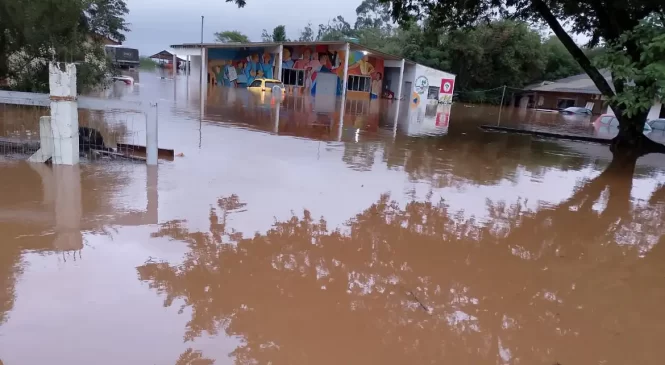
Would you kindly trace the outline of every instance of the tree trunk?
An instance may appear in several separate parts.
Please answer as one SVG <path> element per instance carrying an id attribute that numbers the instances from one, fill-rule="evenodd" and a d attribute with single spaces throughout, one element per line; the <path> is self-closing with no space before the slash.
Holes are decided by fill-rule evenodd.
<path id="1" fill-rule="evenodd" d="M 646 116 L 642 113 L 630 117 L 623 115 L 619 120 L 620 124 L 618 134 L 612 141 L 610 148 L 616 158 L 618 154 L 635 155 L 635 158 L 651 153 L 665 153 L 665 146 L 650 139 L 644 134 L 644 128 Z"/>
<path id="2" fill-rule="evenodd" d="M 665 146 L 646 137 L 643 133 L 644 124 L 646 119 L 646 113 L 641 113 L 628 118 L 623 107 L 611 101 L 610 104 L 615 113 L 620 125 L 618 134 L 613 140 L 611 146 L 611 151 L 615 154 L 620 153 L 633 154 L 637 157 L 650 153 L 665 153 Z M 605 97 L 610 100 L 614 99 L 615 93 L 608 82 L 595 66 L 593 66 L 588 58 L 561 25 L 548 6 L 543 0 L 532 0 L 532 4 L 534 8 L 548 24 L 557 37 L 594 83 L 594 84 Z"/>

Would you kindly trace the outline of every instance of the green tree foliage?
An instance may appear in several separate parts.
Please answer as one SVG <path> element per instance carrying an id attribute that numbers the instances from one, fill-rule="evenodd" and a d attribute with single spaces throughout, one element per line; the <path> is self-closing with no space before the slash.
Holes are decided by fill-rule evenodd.
<path id="1" fill-rule="evenodd" d="M 15 0 L 0 2 L 0 79 L 4 79 L 10 88 L 28 91 L 46 91 L 48 87 L 48 61 L 79 62 L 78 71 L 79 90 L 83 91 L 97 85 L 105 79 L 108 72 L 108 62 L 105 55 L 102 40 L 108 38 L 122 42 L 128 29 L 123 17 L 128 11 L 125 0 Z"/>
<path id="2" fill-rule="evenodd" d="M 283 25 L 277 25 L 273 30 L 272 37 L 272 41 L 275 42 L 284 42 L 288 41 L 286 34 L 285 26 Z"/>
<path id="3" fill-rule="evenodd" d="M 232 43 L 236 42 L 241 43 L 245 43 L 250 42 L 249 37 L 241 32 L 236 30 L 226 31 L 218 32 L 214 33 L 215 41 L 223 43 Z"/>
<path id="4" fill-rule="evenodd" d="M 620 123 L 619 133 L 612 146 L 613 152 L 623 148 L 627 151 L 639 151 L 638 155 L 654 151 L 665 152 L 665 147 L 654 143 L 642 134 L 647 111 L 632 113 L 641 109 L 638 104 L 628 105 L 631 101 L 638 102 L 636 98 L 616 96 L 625 92 L 626 80 L 619 76 L 612 79 L 613 88 L 562 26 L 560 20 L 569 25 L 571 34 L 587 34 L 590 38 L 589 46 L 595 46 L 602 41 L 620 48 L 626 55 L 631 64 L 638 68 L 643 66 L 643 48 L 638 45 L 634 37 L 626 35 L 639 25 L 640 21 L 652 15 L 657 16 L 661 19 L 665 16 L 665 2 L 649 0 L 614 0 L 608 1 L 586 0 L 481 0 L 460 2 L 456 0 L 379 0 L 391 4 L 393 17 L 402 23 L 410 22 L 414 19 L 425 19 L 438 27 L 452 29 L 477 26 L 482 22 L 499 17 L 546 23 L 583 70 L 588 74 L 603 95 L 611 100 L 611 105 L 616 113 Z M 636 90 L 648 90 L 649 80 L 634 79 Z"/>
<path id="5" fill-rule="evenodd" d="M 648 111 L 655 100 L 665 100 L 665 28 L 662 18 L 656 17 L 651 17 L 640 23 L 634 30 L 623 34 L 618 41 L 614 42 L 598 60 L 598 66 L 609 68 L 612 72 L 615 84 L 622 84 L 622 91 L 613 96 L 613 101 L 622 107 L 629 116 L 642 114 Z M 641 56 L 639 60 L 634 61 L 625 49 L 625 44 L 631 44 L 637 49 Z"/>
<path id="6" fill-rule="evenodd" d="M 314 33 L 313 31 L 311 22 L 310 22 L 301 30 L 300 35 L 298 39 L 298 41 L 305 42 L 310 42 L 314 41 Z"/>

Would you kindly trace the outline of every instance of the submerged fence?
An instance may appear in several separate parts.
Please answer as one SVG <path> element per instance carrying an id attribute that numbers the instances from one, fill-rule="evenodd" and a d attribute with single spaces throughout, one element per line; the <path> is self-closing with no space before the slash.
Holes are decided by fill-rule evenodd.
<path id="1" fill-rule="evenodd" d="M 126 158 L 133 156 L 140 160 L 145 159 L 150 163 L 156 163 L 157 143 L 157 104 L 86 97 L 78 97 L 76 100 L 78 108 L 78 132 L 74 137 L 79 139 L 79 149 L 87 159 L 99 161 L 120 156 Z M 43 133 L 51 133 L 40 125 L 40 118 L 51 114 L 51 97 L 47 94 L 4 91 L 0 91 L 0 155 L 18 158 L 25 158 L 38 150 L 42 144 Z M 48 137 L 53 144 L 63 142 L 54 137 L 55 133 Z M 151 155 L 151 147 L 154 147 L 154 162 Z"/>

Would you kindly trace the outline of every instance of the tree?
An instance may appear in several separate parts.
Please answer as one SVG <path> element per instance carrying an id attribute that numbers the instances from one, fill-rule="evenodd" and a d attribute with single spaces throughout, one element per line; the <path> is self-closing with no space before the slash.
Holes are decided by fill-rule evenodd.
<path id="1" fill-rule="evenodd" d="M 250 42 L 249 38 L 244 34 L 239 31 L 234 30 L 232 31 L 226 31 L 218 32 L 214 33 L 215 39 L 217 42 L 226 43 L 246 43 Z"/>
<path id="2" fill-rule="evenodd" d="M 298 41 L 305 42 L 313 42 L 314 40 L 314 35 L 311 22 L 309 22 L 301 31 Z"/>
<path id="3" fill-rule="evenodd" d="M 11 88 L 28 91 L 44 91 L 48 89 L 48 77 L 47 60 L 79 62 L 78 71 L 79 90 L 84 91 L 104 81 L 109 70 L 102 40 L 107 37 L 120 42 L 124 41 L 124 33 L 129 30 L 124 18 L 128 11 L 125 0 L 17 0 L 0 3 L 0 79 L 6 79 Z"/>
<path id="4" fill-rule="evenodd" d="M 543 43 L 545 54 L 545 67 L 542 80 L 553 81 L 583 72 L 580 66 L 566 49 L 559 39 L 555 37 L 550 37 Z"/>
<path id="5" fill-rule="evenodd" d="M 284 42 L 288 41 L 286 34 L 285 26 L 283 25 L 277 25 L 273 30 L 272 37 L 272 41 L 275 42 Z"/>
<path id="6" fill-rule="evenodd" d="M 271 34 L 270 35 L 266 29 L 264 29 L 262 30 L 262 34 L 261 36 L 262 42 L 272 42 L 273 40 L 273 38 Z"/>
<path id="7" fill-rule="evenodd" d="M 331 21 L 328 22 L 328 24 L 319 24 L 318 33 L 316 39 L 318 41 L 335 41 L 342 40 L 348 37 L 354 37 L 356 34 L 350 24 L 340 15 L 339 15 Z"/>
<path id="8" fill-rule="evenodd" d="M 642 57 L 641 51 L 634 40 L 622 37 L 626 32 L 630 32 L 645 18 L 654 13 L 662 17 L 665 12 L 665 3 L 651 0 L 616 0 L 608 1 L 586 0 L 533 0 L 529 1 L 517 0 L 484 0 L 460 2 L 456 0 L 380 0 L 392 5 L 393 17 L 402 23 L 413 19 L 426 17 L 435 24 L 448 28 L 455 28 L 475 25 L 498 16 L 509 17 L 532 21 L 544 21 L 605 97 L 611 100 L 610 104 L 617 115 L 620 124 L 619 133 L 613 142 L 611 149 L 616 152 L 620 151 L 637 156 L 651 152 L 665 152 L 665 146 L 656 143 L 645 137 L 642 132 L 647 112 L 641 108 L 639 113 L 630 113 L 624 104 L 619 103 L 615 95 L 624 93 L 626 82 L 619 77 L 612 80 L 614 90 L 581 49 L 562 26 L 559 19 L 571 25 L 571 32 L 587 34 L 591 37 L 590 46 L 595 46 L 602 40 L 608 43 L 620 43 L 632 63 L 639 63 Z M 652 80 L 634 80 L 637 89 L 647 89 L 653 87 Z"/>

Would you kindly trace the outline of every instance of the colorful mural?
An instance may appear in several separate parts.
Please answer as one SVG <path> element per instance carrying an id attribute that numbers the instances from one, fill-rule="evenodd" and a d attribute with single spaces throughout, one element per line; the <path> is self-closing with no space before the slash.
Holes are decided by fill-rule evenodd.
<path id="1" fill-rule="evenodd" d="M 275 71 L 275 61 L 276 55 L 268 52 L 264 49 L 260 48 L 242 50 L 234 49 L 208 49 L 208 67 L 209 79 L 211 83 L 225 86 L 244 87 L 250 84 L 258 77 L 273 78 Z"/>
<path id="2" fill-rule="evenodd" d="M 371 98 L 375 99 L 379 98 L 382 92 L 383 86 L 384 64 L 384 60 L 379 58 L 373 57 L 368 55 L 364 52 L 360 51 L 352 51 L 349 56 L 349 64 L 348 75 L 355 75 L 370 76 L 371 80 Z"/>
<path id="3" fill-rule="evenodd" d="M 282 79 L 290 92 L 296 89 L 302 89 L 298 92 L 316 95 L 317 83 L 317 74 L 322 73 L 332 73 L 337 75 L 337 96 L 342 94 L 345 52 L 332 50 L 326 45 L 299 47 L 283 46 L 282 70 L 296 70 L 301 72 L 284 72 Z M 275 66 L 277 55 L 258 47 L 247 49 L 208 49 L 208 63 L 209 81 L 214 84 L 238 87 L 245 87 L 253 82 L 257 77 L 278 78 Z M 372 98 L 380 98 L 383 88 L 384 63 L 382 59 L 376 58 L 359 51 L 352 51 L 349 55 L 349 64 L 348 75 L 370 76 L 371 83 L 370 94 Z M 328 77 L 326 90 L 330 90 Z"/>

